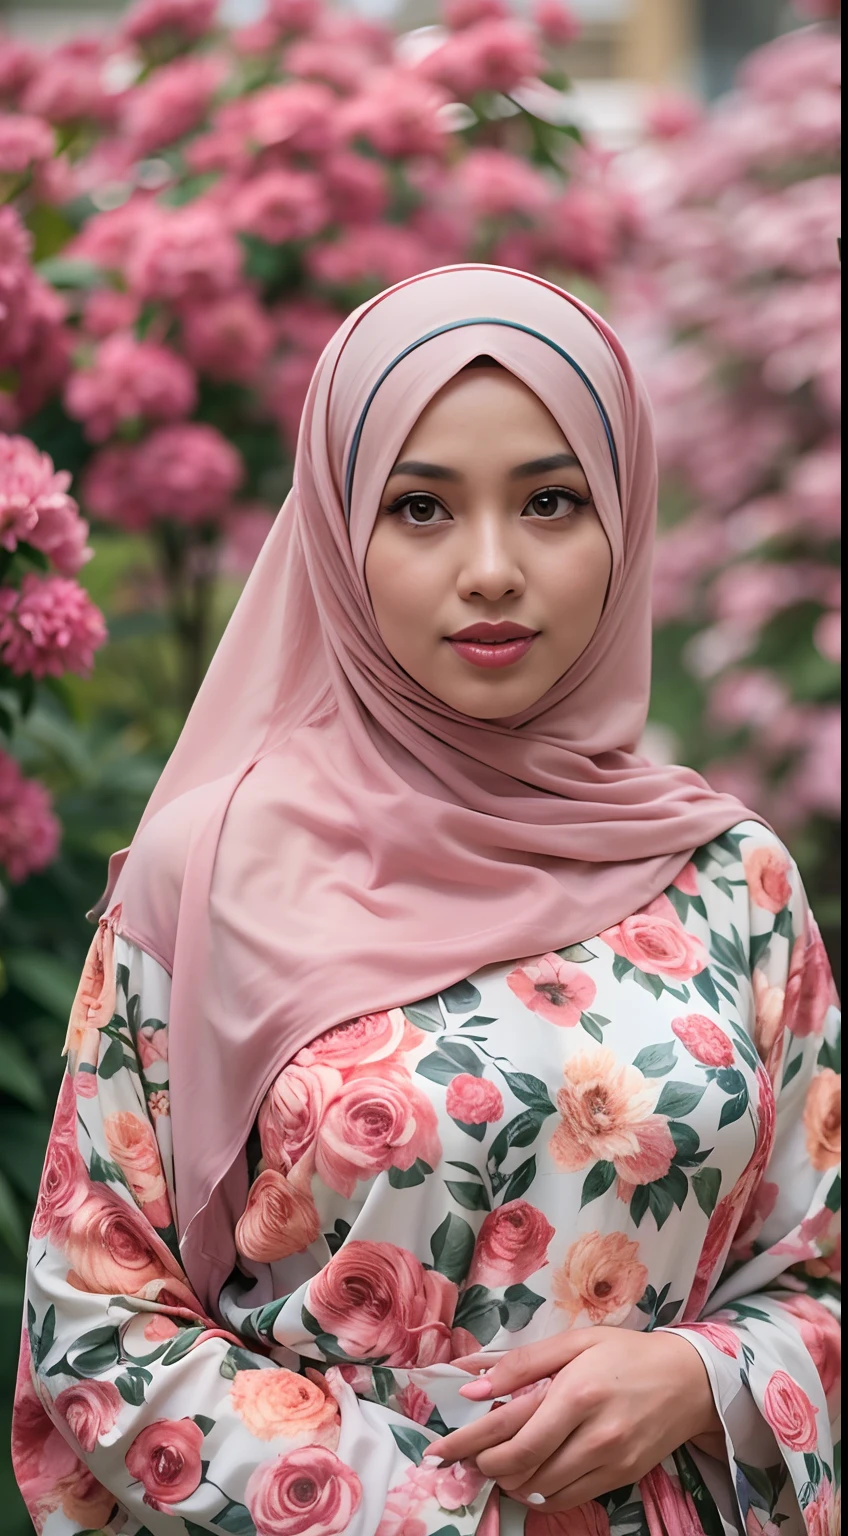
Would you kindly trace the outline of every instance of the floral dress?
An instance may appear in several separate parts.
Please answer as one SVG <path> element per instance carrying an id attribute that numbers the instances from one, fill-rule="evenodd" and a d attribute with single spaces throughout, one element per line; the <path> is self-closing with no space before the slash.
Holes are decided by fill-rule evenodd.
<path id="1" fill-rule="evenodd" d="M 100 925 L 71 1020 L 69 1070 L 60 1095 L 32 1232 L 13 1442 L 17 1477 L 38 1531 L 53 1536 L 89 1531 L 284 1536 L 717 1536 L 732 1532 L 830 1536 L 839 1529 L 837 1416 L 839 1145 L 838 1019 L 827 960 L 793 863 L 771 832 L 745 822 L 699 851 L 667 892 L 613 929 L 556 952 L 486 967 L 436 996 L 348 1022 L 323 1034 L 282 1069 L 264 1100 L 246 1152 L 252 1176 L 246 1207 L 234 1222 L 238 1262 L 208 1317 L 182 1273 L 172 1214 L 173 1186 L 168 1086 L 169 976 L 155 960 Z M 703 1358 L 726 1433 L 726 1459 L 684 1446 L 644 1479 L 564 1516 L 526 1508 L 468 1466 L 421 1463 L 428 1441 L 491 1410 L 457 1395 L 467 1377 L 451 1360 L 478 1348 L 498 1353 L 569 1327 L 679 1330 Z"/>

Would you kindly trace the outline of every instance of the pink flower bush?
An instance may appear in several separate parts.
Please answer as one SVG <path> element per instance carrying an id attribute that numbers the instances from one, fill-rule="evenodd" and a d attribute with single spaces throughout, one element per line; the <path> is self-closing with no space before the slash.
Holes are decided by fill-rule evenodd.
<path id="1" fill-rule="evenodd" d="M 102 615 L 77 583 L 61 576 L 40 576 L 29 572 L 24 576 L 19 589 L 0 589 L 0 659 L 18 677 L 30 671 L 36 678 L 61 676 L 63 672 L 72 671 L 85 675 L 91 671 L 95 650 L 104 642 L 106 631 Z"/>
<path id="2" fill-rule="evenodd" d="M 327 221 L 328 212 L 319 178 L 308 172 L 279 169 L 265 172 L 246 184 L 236 197 L 231 212 L 233 226 L 243 232 L 257 236 L 271 244 L 300 239 L 317 234 Z"/>
<path id="3" fill-rule="evenodd" d="M 182 301 L 214 296 L 236 287 L 241 267 L 241 257 L 238 245 L 214 206 L 198 201 L 177 209 L 148 208 L 140 223 L 136 241 L 130 248 L 126 262 L 127 277 L 132 291 L 143 300 Z"/>
<path id="4" fill-rule="evenodd" d="M 55 471 L 50 457 L 39 452 L 31 441 L 25 437 L 0 435 L 0 547 L 11 552 L 23 541 L 48 556 L 55 567 L 64 575 L 73 575 L 93 553 L 86 545 L 88 526 L 78 515 L 77 503 L 67 493 L 71 478 L 67 471 Z"/>
<path id="5" fill-rule="evenodd" d="M 197 127 L 204 117 L 222 78 L 223 68 L 222 63 L 210 57 L 196 58 L 187 57 L 167 64 L 129 94 L 121 121 L 122 130 L 130 142 L 136 155 L 145 156 L 183 137 Z"/>
<path id="6" fill-rule="evenodd" d="M 217 8 L 216 0 L 138 0 L 124 19 L 123 28 L 125 38 L 143 44 L 168 38 L 179 44 L 184 44 L 203 37 L 212 24 Z"/>
<path id="7" fill-rule="evenodd" d="M 60 839 L 60 825 L 52 811 L 49 794 L 42 785 L 23 776 L 15 760 L 0 749 L 0 867 L 13 883 L 22 882 L 29 874 L 39 871 L 51 863 L 58 850 Z"/>
<path id="8" fill-rule="evenodd" d="M 130 333 L 116 332 L 101 343 L 92 366 L 80 369 L 73 374 L 65 389 L 65 405 L 69 415 L 83 422 L 88 439 L 96 444 L 107 440 L 121 424 L 139 418 L 149 421 L 168 421 L 191 414 L 196 402 L 196 385 L 193 371 L 178 354 L 153 342 L 137 341 Z"/>
<path id="9" fill-rule="evenodd" d="M 157 517 L 170 517 L 189 524 L 221 516 L 229 507 L 242 478 L 242 464 L 238 452 L 214 428 L 204 423 L 175 423 L 155 429 L 141 446 L 118 444 L 103 450 L 89 465 L 83 486 L 86 503 L 95 515 L 107 521 L 115 521 L 128 528 L 146 528 Z"/>
<path id="10" fill-rule="evenodd" d="M 54 135 L 51 126 L 39 117 L 1 113 L 0 118 L 0 174 L 21 174 L 49 160 L 54 151 Z"/>

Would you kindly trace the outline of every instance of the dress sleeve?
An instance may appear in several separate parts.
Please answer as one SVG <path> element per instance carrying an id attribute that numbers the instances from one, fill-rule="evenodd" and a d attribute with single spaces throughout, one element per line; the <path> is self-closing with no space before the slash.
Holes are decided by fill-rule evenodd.
<path id="1" fill-rule="evenodd" d="M 430 1511 L 421 1533 L 443 1529 L 453 1508 L 458 1536 L 476 1532 L 491 1486 L 456 1469 L 418 1469 L 423 1448 L 434 1434 L 401 1413 L 367 1401 L 335 1368 L 290 1370 L 204 1313 L 181 1267 L 175 1228 L 168 1085 L 169 976 L 155 960 L 101 925 L 90 951 L 67 1033 L 68 1064 L 53 1123 L 29 1249 L 24 1323 L 13 1420 L 13 1459 L 17 1480 L 37 1531 L 45 1536 L 73 1536 L 107 1526 L 147 1536 L 195 1536 L 205 1531 L 251 1536 L 262 1531 L 321 1531 L 326 1536 L 401 1536 L 407 1507 Z M 444 1487 L 417 1487 L 441 1475 Z"/>
<path id="2" fill-rule="evenodd" d="M 722 1421 L 745 1531 L 830 1536 L 838 1529 L 840 1325 L 840 1019 L 828 960 L 797 871 L 779 843 L 754 836 L 742 849 L 744 883 L 750 904 L 751 1060 L 759 1086 L 759 1126 L 754 1156 L 740 1183 L 717 1204 L 709 1224 L 690 1303 L 680 1328 L 704 1359 Z"/>

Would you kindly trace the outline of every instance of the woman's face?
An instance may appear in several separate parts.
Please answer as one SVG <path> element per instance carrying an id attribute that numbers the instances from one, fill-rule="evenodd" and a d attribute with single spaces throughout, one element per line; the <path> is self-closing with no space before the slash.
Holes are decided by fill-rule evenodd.
<path id="1" fill-rule="evenodd" d="M 366 557 L 365 576 L 381 638 L 400 667 L 430 693 L 458 711 L 479 719 L 506 717 L 529 708 L 574 664 L 593 635 L 603 608 L 611 570 L 610 549 L 580 463 L 557 423 L 535 394 L 506 369 L 495 366 L 475 366 L 456 375 L 434 397 L 408 434 L 385 486 Z M 486 629 L 493 624 L 520 630 L 516 638 Z M 454 637 L 467 631 L 464 644 Z"/>

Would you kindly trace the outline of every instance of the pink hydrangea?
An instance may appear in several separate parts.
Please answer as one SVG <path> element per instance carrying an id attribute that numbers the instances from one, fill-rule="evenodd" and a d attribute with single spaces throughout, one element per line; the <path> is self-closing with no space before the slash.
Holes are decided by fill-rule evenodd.
<path id="1" fill-rule="evenodd" d="M 336 94 L 326 85 L 315 82 L 296 81 L 283 85 L 274 84 L 254 94 L 249 100 L 249 133 L 255 144 L 264 148 L 275 147 L 299 154 L 322 156 L 332 149 L 338 136 L 335 112 L 338 103 Z"/>
<path id="2" fill-rule="evenodd" d="M 234 228 L 256 236 L 271 244 L 306 238 L 317 234 L 328 221 L 328 210 L 320 178 L 307 171 L 276 169 L 262 173 L 242 187 L 232 202 L 231 217 Z"/>
<path id="3" fill-rule="evenodd" d="M 268 15 L 284 33 L 289 34 L 311 31 L 319 21 L 321 13 L 321 0 L 268 0 Z"/>
<path id="4" fill-rule="evenodd" d="M 441 10 L 445 26 L 454 32 L 461 31 L 487 20 L 506 18 L 510 15 L 510 9 L 505 0 L 446 0 Z"/>
<path id="5" fill-rule="evenodd" d="M 182 138 L 198 126 L 203 119 L 224 75 L 224 66 L 219 59 L 207 57 L 188 57 L 175 60 L 157 70 L 146 81 L 129 92 L 122 113 L 122 127 L 137 155 L 147 155 Z"/>
<path id="6" fill-rule="evenodd" d="M 333 220 L 343 225 L 359 223 L 374 223 L 384 215 L 388 201 L 388 189 L 385 167 L 376 161 L 347 150 L 342 150 L 329 157 L 322 167 L 324 187 Z"/>
<path id="7" fill-rule="evenodd" d="M 82 313 L 82 323 L 85 334 L 96 339 L 102 339 L 117 331 L 127 330 L 134 325 L 139 313 L 139 302 L 133 295 L 110 288 L 96 288 L 85 297 Z"/>
<path id="8" fill-rule="evenodd" d="M 94 443 L 104 442 L 124 422 L 139 418 L 149 421 L 165 421 L 186 416 L 195 408 L 197 394 L 194 373 L 185 360 L 166 347 L 149 341 L 139 341 L 129 332 L 116 332 L 101 343 L 92 366 L 74 372 L 66 386 L 64 400 L 69 415 L 83 422 L 86 436 Z"/>
<path id="9" fill-rule="evenodd" d="M 447 145 L 447 130 L 440 113 L 448 97 L 420 73 L 399 67 L 374 71 L 367 79 L 367 90 L 339 108 L 341 131 L 348 143 L 362 138 L 381 154 L 390 159 L 426 155 L 442 156 Z"/>
<path id="10" fill-rule="evenodd" d="M 141 299 L 174 301 L 193 300 L 229 291 L 238 283 L 241 265 L 241 252 L 234 236 L 224 223 L 219 209 L 199 200 L 179 208 L 152 207 L 138 232 L 135 246 L 129 251 L 126 267 L 130 287 Z"/>
<path id="11" fill-rule="evenodd" d="M 218 0 L 140 0 L 131 8 L 123 23 L 123 34 L 129 40 L 142 43 L 166 37 L 176 43 L 192 42 L 204 36 L 212 26 L 218 6 Z"/>
<path id="12" fill-rule="evenodd" d="M 532 13 L 532 18 L 542 37 L 549 44 L 561 46 L 574 42 L 580 34 L 582 28 L 580 19 L 571 8 L 560 0 L 536 0 Z"/>
<path id="13" fill-rule="evenodd" d="M 31 237 L 23 225 L 16 209 L 8 205 L 0 208 L 0 366 L 8 366 L 14 363 L 25 347 L 29 334 L 29 318 L 30 296 L 34 279 L 28 260 L 31 247 Z"/>
<path id="14" fill-rule="evenodd" d="M 276 421 L 289 448 L 293 452 L 296 446 L 303 407 L 315 365 L 315 359 L 307 353 L 295 352 L 278 361 L 271 370 L 266 392 L 266 404 Z"/>
<path id="15" fill-rule="evenodd" d="M 52 52 L 41 57 L 35 72 L 22 96 L 22 109 L 58 124 L 70 124 L 85 121 L 108 123 L 115 115 L 116 98 L 106 90 L 103 78 L 104 50 L 97 39 L 81 37 L 62 44 Z"/>
<path id="16" fill-rule="evenodd" d="M 0 750 L 0 864 L 11 882 L 17 883 L 51 863 L 58 849 L 61 832 L 60 823 L 52 812 L 49 794 L 41 784 L 25 778 L 15 760 Z"/>
<path id="17" fill-rule="evenodd" d="M 649 133 L 656 138 L 670 140 L 689 133 L 703 120 L 704 113 L 701 104 L 691 96 L 682 92 L 666 91 L 652 100 L 648 106 L 645 117 L 645 125 Z"/>
<path id="18" fill-rule="evenodd" d="M 504 150 L 482 148 L 470 151 L 461 162 L 457 174 L 457 188 L 460 198 L 470 209 L 475 218 L 510 216 L 515 214 L 539 215 L 551 201 L 548 184 L 540 173 L 522 159 Z"/>
<path id="19" fill-rule="evenodd" d="M 85 259 L 104 269 L 121 271 L 144 229 L 157 217 L 158 209 L 149 194 L 137 193 L 120 207 L 96 214 L 86 222 L 81 231 L 68 245 L 67 254 Z"/>
<path id="20" fill-rule="evenodd" d="M 182 313 L 182 340 L 187 355 L 194 367 L 217 380 L 247 383 L 252 381 L 270 352 L 273 341 L 273 328 L 266 311 L 250 291 L 245 289 L 202 304 L 186 305 Z"/>
<path id="21" fill-rule="evenodd" d="M 307 254 L 306 262 L 312 276 L 321 282 L 340 287 L 365 283 L 388 286 L 434 266 L 428 247 L 416 233 L 399 225 L 376 225 L 372 226 L 355 226 L 347 230 L 334 242 L 315 246 Z"/>
<path id="22" fill-rule="evenodd" d="M 19 542 L 24 541 L 46 554 L 62 575 L 72 575 L 93 553 L 86 545 L 88 526 L 79 515 L 76 502 L 67 493 L 71 477 L 67 471 L 56 472 L 49 456 L 41 452 L 25 437 L 0 435 L 0 547 L 13 551 Z"/>
<path id="23" fill-rule="evenodd" d="M 228 100 L 215 112 L 211 129 L 197 135 L 185 146 L 184 153 L 188 166 L 197 173 L 204 174 L 211 171 L 246 172 L 250 165 L 252 151 L 249 145 L 252 111 L 252 97 Z"/>
<path id="24" fill-rule="evenodd" d="M 354 93 L 362 80 L 373 66 L 373 61 L 365 50 L 325 39 L 310 37 L 299 39 L 288 48 L 286 56 L 287 69 L 293 76 L 324 82 L 334 87 L 336 91 L 346 95 Z"/>
<path id="25" fill-rule="evenodd" d="M 38 56 L 36 51 L 0 30 L 0 100 L 15 102 L 37 68 Z"/>
<path id="26" fill-rule="evenodd" d="M 77 582 L 61 576 L 44 576 L 28 573 L 24 577 L 19 590 L 12 588 L 0 589 L 0 660 L 18 677 L 30 672 L 36 678 L 57 677 L 69 671 L 86 675 L 91 671 L 95 651 L 106 639 L 106 627 L 101 613 Z"/>
<path id="27" fill-rule="evenodd" d="M 155 516 L 155 509 L 139 491 L 137 474 L 138 458 L 137 445 L 113 444 L 94 454 L 83 473 L 81 499 L 92 516 L 105 522 L 116 524 L 129 531 L 143 531 L 149 527 Z"/>
<path id="28" fill-rule="evenodd" d="M 2 113 L 0 117 L 0 174 L 20 174 L 49 159 L 54 152 L 54 135 L 51 126 L 40 117 Z"/>
<path id="29" fill-rule="evenodd" d="M 512 18 L 493 18 L 455 34 L 422 60 L 418 68 L 423 75 L 445 87 L 456 97 L 466 101 L 483 91 L 509 92 L 524 81 L 538 78 L 545 66 L 534 36 L 527 26 Z"/>
<path id="30" fill-rule="evenodd" d="M 315 362 L 344 319 L 340 312 L 316 298 L 305 296 L 276 306 L 272 313 L 277 337 L 286 345 L 308 351 Z"/>
<path id="31" fill-rule="evenodd" d="M 155 429 L 138 449 L 135 464 L 137 493 L 155 515 L 191 523 L 217 518 L 226 512 L 243 477 L 243 464 L 238 451 L 213 427 L 205 423 L 179 423 Z"/>

